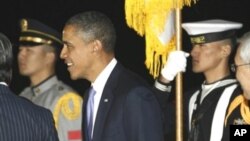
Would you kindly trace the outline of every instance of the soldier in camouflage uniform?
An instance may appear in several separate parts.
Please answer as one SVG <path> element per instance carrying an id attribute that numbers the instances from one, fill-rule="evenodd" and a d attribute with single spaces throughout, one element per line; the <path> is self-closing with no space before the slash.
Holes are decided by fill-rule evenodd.
<path id="1" fill-rule="evenodd" d="M 71 141 L 69 140 L 80 141 L 81 139 L 81 120 L 82 118 L 81 113 L 82 101 L 82 97 L 77 93 L 69 86 L 60 81 L 55 74 L 55 64 L 59 53 L 61 49 L 62 45 L 61 37 L 59 33 L 50 27 L 36 20 L 32 19 L 22 19 L 20 23 L 21 27 L 21 33 L 19 38 L 20 48 L 19 46 L 18 60 L 19 70 L 21 75 L 29 77 L 31 84 L 21 92 L 20 96 L 25 97 L 30 100 L 36 104 L 49 109 L 52 111 L 55 122 L 55 126 L 57 127 L 58 134 L 60 141 Z"/>

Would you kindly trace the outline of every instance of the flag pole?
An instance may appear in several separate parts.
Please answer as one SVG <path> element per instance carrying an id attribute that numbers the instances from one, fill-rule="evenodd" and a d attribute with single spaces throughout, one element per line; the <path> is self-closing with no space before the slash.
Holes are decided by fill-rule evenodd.
<path id="1" fill-rule="evenodd" d="M 183 141 L 183 82 L 183 78 L 182 73 L 178 73 L 176 77 L 176 141 Z M 176 8 L 175 10 L 176 14 L 175 18 L 176 28 L 176 50 L 182 50 L 182 39 L 181 16 L 181 12 L 180 8 Z M 177 7 L 179 7 L 178 5 Z"/>

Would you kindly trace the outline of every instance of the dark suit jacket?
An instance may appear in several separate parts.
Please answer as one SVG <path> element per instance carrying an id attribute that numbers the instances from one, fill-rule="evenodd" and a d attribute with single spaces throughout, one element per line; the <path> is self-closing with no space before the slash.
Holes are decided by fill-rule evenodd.
<path id="1" fill-rule="evenodd" d="M 58 141 L 58 138 L 56 130 L 54 126 L 52 114 L 50 111 L 44 108 L 37 106 L 29 101 L 14 94 L 10 91 L 8 87 L 0 84 L 0 141 Z"/>
<path id="2" fill-rule="evenodd" d="M 98 110 L 95 122 L 92 141 L 163 141 L 163 125 L 161 115 L 161 110 L 158 102 L 155 96 L 150 88 L 140 77 L 124 68 L 119 62 L 115 67 L 108 79 L 103 91 Z M 83 135 L 86 141 L 88 140 L 87 134 L 86 113 L 86 104 L 88 100 L 88 96 L 87 94 L 83 106 Z"/>

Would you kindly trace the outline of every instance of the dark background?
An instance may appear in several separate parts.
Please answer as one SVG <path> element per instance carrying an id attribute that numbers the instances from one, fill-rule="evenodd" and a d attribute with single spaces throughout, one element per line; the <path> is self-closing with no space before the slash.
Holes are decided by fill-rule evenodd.
<path id="1" fill-rule="evenodd" d="M 116 50 L 116 58 L 128 68 L 145 78 L 149 83 L 153 84 L 153 79 L 149 74 L 144 64 L 145 56 L 145 47 L 144 38 L 137 35 L 135 31 L 127 26 L 125 21 L 124 0 L 31 0 L 33 1 L 25 0 L 2 0 L 0 6 L 0 32 L 1 32 L 8 36 L 14 45 L 14 52 L 15 58 L 13 66 L 13 78 L 10 86 L 12 90 L 18 94 L 29 84 L 27 79 L 19 75 L 16 60 L 17 51 L 18 51 L 17 43 L 19 31 L 18 22 L 23 17 L 33 18 L 42 21 L 61 32 L 65 22 L 68 18 L 77 13 L 89 10 L 97 10 L 103 12 L 109 16 L 114 23 L 117 32 L 118 38 Z M 198 0 L 196 4 L 192 5 L 192 7 L 184 7 L 182 11 L 182 22 L 202 20 L 220 18 L 240 22 L 244 24 L 243 28 L 239 31 L 238 36 L 240 36 L 245 32 L 249 31 L 250 25 L 249 7 L 248 0 Z M 58 77 L 82 94 L 89 84 L 86 80 L 71 81 L 65 65 L 60 60 L 57 70 Z M 200 74 L 192 74 L 190 60 L 189 58 L 188 63 L 187 71 L 184 75 L 184 90 L 189 89 L 198 84 L 204 79 Z M 191 46 L 185 31 L 183 31 L 183 50 L 190 51 Z"/>

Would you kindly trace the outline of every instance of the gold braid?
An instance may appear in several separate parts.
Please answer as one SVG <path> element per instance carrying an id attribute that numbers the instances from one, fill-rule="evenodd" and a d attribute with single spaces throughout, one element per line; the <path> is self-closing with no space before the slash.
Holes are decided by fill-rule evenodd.
<path id="1" fill-rule="evenodd" d="M 65 117 L 70 120 L 72 120 L 76 119 L 80 116 L 81 112 L 81 97 L 75 93 L 71 92 L 69 92 L 60 98 L 57 103 L 54 110 L 53 115 L 55 122 L 56 129 L 58 127 L 58 123 L 59 117 L 60 112 L 62 112 L 64 116 Z M 70 102 L 72 101 L 72 106 L 70 106 Z"/>
<path id="2" fill-rule="evenodd" d="M 242 94 L 238 96 L 232 101 L 232 102 L 229 107 L 229 109 L 225 119 L 225 123 L 224 123 L 226 127 L 228 118 L 230 116 L 235 109 L 236 107 L 240 106 L 240 110 L 241 116 L 242 116 L 244 121 L 248 124 L 250 124 L 250 112 L 248 102 L 244 97 Z"/>
<path id="3" fill-rule="evenodd" d="M 245 99 L 244 100 L 241 104 L 241 114 L 244 120 L 247 124 L 250 124 L 250 111 L 248 103 L 248 101 L 249 100 Z"/>

